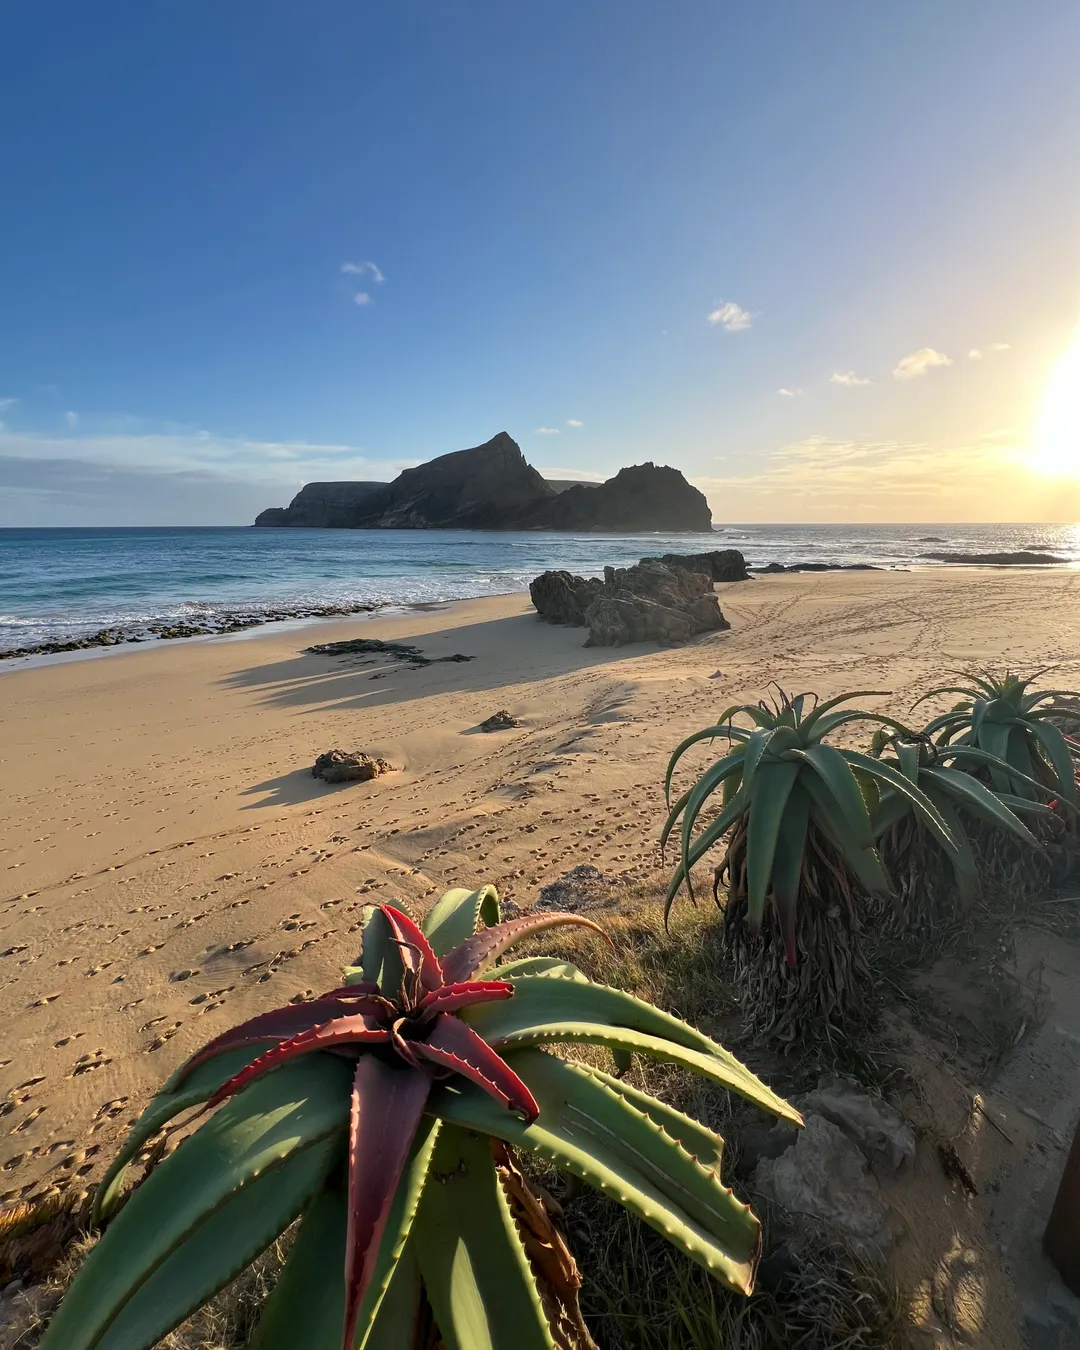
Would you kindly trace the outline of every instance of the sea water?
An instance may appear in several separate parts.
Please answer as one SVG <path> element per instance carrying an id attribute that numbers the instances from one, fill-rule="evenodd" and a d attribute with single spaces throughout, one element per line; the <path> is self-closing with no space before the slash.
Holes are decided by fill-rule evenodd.
<path id="1" fill-rule="evenodd" d="M 257 615 L 268 608 L 371 604 L 394 607 L 524 591 L 533 577 L 547 568 L 562 568 L 581 575 L 600 575 L 605 564 L 628 565 L 647 555 L 738 547 L 751 565 L 800 562 L 869 563 L 881 566 L 926 565 L 926 552 L 993 552 L 1029 549 L 1051 552 L 1080 566 L 1080 527 L 1040 525 L 725 525 L 697 535 L 633 535 L 455 531 L 375 531 L 225 528 L 0 529 L 0 650 L 86 635 L 102 628 L 193 622 L 224 612 Z"/>

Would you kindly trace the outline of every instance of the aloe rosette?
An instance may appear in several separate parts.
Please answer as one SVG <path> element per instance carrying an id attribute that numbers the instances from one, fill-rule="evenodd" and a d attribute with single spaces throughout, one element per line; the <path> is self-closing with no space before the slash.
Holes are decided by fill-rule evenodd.
<path id="1" fill-rule="evenodd" d="M 942 686 L 926 692 L 913 706 L 950 693 L 963 696 L 953 709 L 933 719 L 924 730 L 928 736 L 937 736 L 941 745 L 970 746 L 1006 762 L 1018 782 L 1002 769 L 991 766 L 987 775 L 995 789 L 1034 801 L 1040 800 L 1039 788 L 1050 788 L 1075 813 L 1078 803 L 1074 759 L 1080 755 L 1080 746 L 1051 722 L 1057 711 L 1049 704 L 1056 696 L 1078 697 L 1072 690 L 1033 690 L 1029 688 L 1045 669 L 1026 679 L 1008 671 L 1001 679 L 989 673 L 966 672 L 967 685 Z"/>
<path id="2" fill-rule="evenodd" d="M 247 1344 L 257 1350 L 406 1350 L 425 1343 L 433 1323 L 447 1350 L 550 1350 L 569 1343 L 552 1323 L 550 1297 L 507 1196 L 508 1146 L 561 1167 L 621 1202 L 734 1290 L 751 1291 L 760 1247 L 759 1221 L 720 1181 L 723 1140 L 693 1119 L 598 1068 L 549 1053 L 559 1043 L 606 1045 L 621 1063 L 635 1053 L 683 1065 L 778 1115 L 799 1121 L 798 1113 L 713 1040 L 644 1001 L 594 982 L 568 962 L 536 957 L 495 965 L 515 941 L 560 924 L 596 925 L 576 914 L 533 914 L 501 923 L 495 889 L 447 892 L 419 927 L 401 910 L 383 904 L 366 914 L 360 958 L 340 986 L 317 999 L 262 1014 L 211 1042 L 178 1069 L 148 1106 L 97 1191 L 94 1215 L 107 1224 L 47 1330 L 42 1350 L 146 1350 L 237 1275 L 295 1220 L 300 1220 L 280 1277 Z M 214 1112 L 121 1203 L 124 1170 L 155 1135 L 192 1109 Z"/>
<path id="3" fill-rule="evenodd" d="M 1036 851 L 1042 847 L 1019 815 L 1047 815 L 1050 809 L 1046 802 L 1051 790 L 1016 770 L 1007 761 L 970 745 L 934 744 L 927 735 L 912 739 L 892 738 L 891 753 L 886 750 L 882 733 L 876 733 L 873 750 L 927 796 L 947 825 L 953 842 L 950 846 L 930 835 L 908 797 L 889 787 L 882 791 L 872 812 L 873 833 L 899 893 L 901 923 L 909 925 L 931 923 L 943 900 L 928 874 L 926 848 L 939 849 L 948 863 L 952 882 L 951 892 L 965 907 L 980 891 L 979 867 L 968 830 L 978 823 L 1000 831 Z M 992 774 L 1011 790 L 994 792 L 975 774 Z"/>

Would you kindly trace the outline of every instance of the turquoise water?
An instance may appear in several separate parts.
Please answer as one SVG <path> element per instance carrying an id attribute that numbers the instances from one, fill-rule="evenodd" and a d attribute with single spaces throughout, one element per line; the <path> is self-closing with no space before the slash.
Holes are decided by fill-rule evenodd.
<path id="1" fill-rule="evenodd" d="M 538 572 L 556 566 L 584 575 L 600 575 L 605 564 L 625 565 L 649 554 L 736 546 L 752 564 L 803 561 L 909 563 L 928 550 L 998 551 L 1028 547 L 1054 552 L 1080 563 L 1080 529 L 1072 526 L 1021 525 L 789 526 L 756 525 L 719 527 L 710 535 L 577 535 L 451 531 L 341 531 L 210 528 L 0 530 L 0 649 L 83 635 L 108 626 L 131 628 L 154 622 L 177 623 L 226 611 L 256 614 L 267 607 L 371 604 L 398 606 L 521 591 Z"/>

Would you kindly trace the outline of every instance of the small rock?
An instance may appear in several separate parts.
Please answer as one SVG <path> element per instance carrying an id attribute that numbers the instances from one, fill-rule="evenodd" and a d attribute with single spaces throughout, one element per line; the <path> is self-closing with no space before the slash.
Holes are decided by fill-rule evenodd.
<path id="1" fill-rule="evenodd" d="M 894 1108 L 879 1098 L 872 1098 L 841 1079 L 822 1079 L 817 1089 L 804 1096 L 800 1108 L 805 1112 L 823 1116 L 841 1129 L 858 1147 L 873 1168 L 895 1173 L 905 1164 L 914 1161 L 916 1143 L 914 1133 Z"/>
<path id="2" fill-rule="evenodd" d="M 479 724 L 479 729 L 484 732 L 491 732 L 518 727 L 521 722 L 505 709 L 500 709 Z"/>
<path id="3" fill-rule="evenodd" d="M 538 910 L 573 912 L 596 907 L 608 899 L 612 888 L 618 884 L 617 879 L 607 875 L 591 864 L 579 864 L 566 873 L 556 881 L 542 888 L 534 907 Z"/>
<path id="4" fill-rule="evenodd" d="M 352 781 L 368 781 L 393 770 L 393 766 L 385 760 L 358 752 L 346 752 L 334 749 L 319 756 L 312 769 L 312 776 L 330 784 L 336 784 Z"/>
<path id="5" fill-rule="evenodd" d="M 820 1238 L 821 1230 L 844 1241 L 860 1257 L 871 1262 L 886 1258 L 894 1242 L 877 1181 L 869 1172 L 863 1153 L 841 1129 L 821 1115 L 809 1115 L 795 1144 L 775 1160 L 766 1158 L 759 1162 L 754 1174 L 756 1190 L 792 1215 L 797 1231 L 810 1219 L 814 1236 Z"/>

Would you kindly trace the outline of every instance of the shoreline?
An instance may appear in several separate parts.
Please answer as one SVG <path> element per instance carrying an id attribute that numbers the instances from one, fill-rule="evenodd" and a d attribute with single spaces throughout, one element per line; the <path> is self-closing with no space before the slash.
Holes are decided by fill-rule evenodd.
<path id="1" fill-rule="evenodd" d="M 225 610 L 201 626 L 196 622 L 158 623 L 106 628 L 81 637 L 51 639 L 25 647 L 0 650 L 0 674 L 86 658 L 95 658 L 134 649 L 158 650 L 166 643 L 186 644 L 199 641 L 240 640 L 258 628 L 271 627 L 278 632 L 294 631 L 303 626 L 343 620 L 389 618 L 412 612 L 440 611 L 457 605 L 528 595 L 528 591 L 511 591 L 410 602 L 375 602 L 346 606 L 310 606 L 293 609 L 277 604 L 249 613 Z M 769 580 L 784 576 L 920 572 L 997 573 L 1056 573 L 1080 570 L 1080 563 L 1003 563 L 915 562 L 879 564 L 792 564 L 774 572 L 769 566 L 749 566 L 750 581 Z"/>

